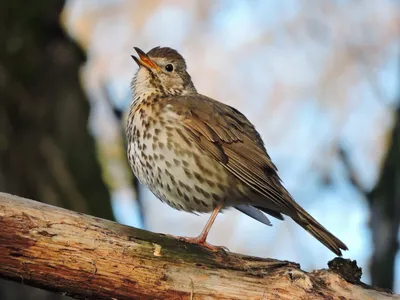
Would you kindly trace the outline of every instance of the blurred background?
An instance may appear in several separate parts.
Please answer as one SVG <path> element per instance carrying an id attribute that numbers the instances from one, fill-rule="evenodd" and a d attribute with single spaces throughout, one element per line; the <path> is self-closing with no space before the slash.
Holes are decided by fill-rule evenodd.
<path id="1" fill-rule="evenodd" d="M 200 216 L 176 211 L 159 201 L 133 178 L 126 159 L 124 124 L 130 101 L 130 81 L 137 69 L 131 56 L 134 45 L 146 51 L 156 46 L 168 46 L 176 49 L 186 58 L 188 69 L 199 92 L 236 107 L 252 121 L 261 134 L 287 188 L 301 205 L 349 247 L 344 257 L 356 260 L 363 269 L 362 281 L 400 293 L 399 225 L 400 221 L 400 60 L 400 5 L 396 0 L 331 0 L 233 1 L 189 0 L 151 1 L 113 0 L 1 1 L 0 56 L 0 190 L 153 231 L 193 237 L 200 232 L 209 215 Z M 231 251 L 257 256 L 296 261 L 307 271 L 327 267 L 326 262 L 333 258 L 333 254 L 293 222 L 273 220 L 273 228 L 267 227 L 236 211 L 230 210 L 218 216 L 208 238 L 211 243 L 227 246 Z M 62 299 L 66 297 L 0 280 L 0 299 Z"/>

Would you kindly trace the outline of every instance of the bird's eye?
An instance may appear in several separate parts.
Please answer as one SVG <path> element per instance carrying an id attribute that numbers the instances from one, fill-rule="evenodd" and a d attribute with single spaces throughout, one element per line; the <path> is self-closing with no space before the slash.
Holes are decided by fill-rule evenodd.
<path id="1" fill-rule="evenodd" d="M 167 64 L 165 67 L 166 71 L 171 72 L 172 72 L 174 68 L 172 64 Z"/>

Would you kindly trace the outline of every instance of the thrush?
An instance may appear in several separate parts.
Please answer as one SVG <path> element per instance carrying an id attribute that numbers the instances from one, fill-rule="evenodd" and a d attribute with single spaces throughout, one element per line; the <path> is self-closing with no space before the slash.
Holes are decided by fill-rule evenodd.
<path id="1" fill-rule="evenodd" d="M 166 47 L 155 47 L 147 53 L 135 47 L 138 57 L 131 56 L 140 67 L 132 81 L 133 98 L 127 120 L 128 160 L 135 176 L 152 191 L 156 197 L 176 209 L 190 212 L 213 213 L 199 236 L 194 238 L 184 238 L 188 242 L 200 244 L 214 250 L 216 247 L 206 242 L 207 235 L 218 213 L 222 210 L 231 206 L 266 225 L 272 225 L 267 215 L 282 220 L 286 214 L 334 253 L 341 256 L 341 249 L 348 250 L 347 246 L 319 223 L 296 202 L 282 184 L 276 168 L 265 148 L 263 141 L 253 125 L 241 112 L 234 108 L 198 93 L 187 70 L 185 60 L 176 50 Z"/>

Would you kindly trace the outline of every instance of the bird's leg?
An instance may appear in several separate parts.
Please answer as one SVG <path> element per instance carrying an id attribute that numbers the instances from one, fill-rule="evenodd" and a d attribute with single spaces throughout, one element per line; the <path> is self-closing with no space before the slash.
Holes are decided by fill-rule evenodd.
<path id="1" fill-rule="evenodd" d="M 199 236 L 195 237 L 181 237 L 180 240 L 182 240 L 186 242 L 194 244 L 198 244 L 207 248 L 213 251 L 217 251 L 221 249 L 227 249 L 225 248 L 212 245 L 206 242 L 206 239 L 211 228 L 215 220 L 223 205 L 222 203 L 218 205 L 217 205 L 213 211 L 210 217 Z"/>

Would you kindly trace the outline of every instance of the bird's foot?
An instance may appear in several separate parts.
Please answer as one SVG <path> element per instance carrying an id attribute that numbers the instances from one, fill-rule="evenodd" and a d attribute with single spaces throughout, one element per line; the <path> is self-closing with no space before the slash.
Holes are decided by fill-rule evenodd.
<path id="1" fill-rule="evenodd" d="M 211 251 L 216 252 L 222 251 L 227 252 L 229 252 L 229 249 L 227 247 L 221 246 L 216 246 L 211 244 L 207 242 L 206 241 L 202 236 L 197 236 L 199 237 L 178 237 L 179 240 L 182 241 L 192 244 L 200 245 L 201 246 L 206 248 Z"/>

